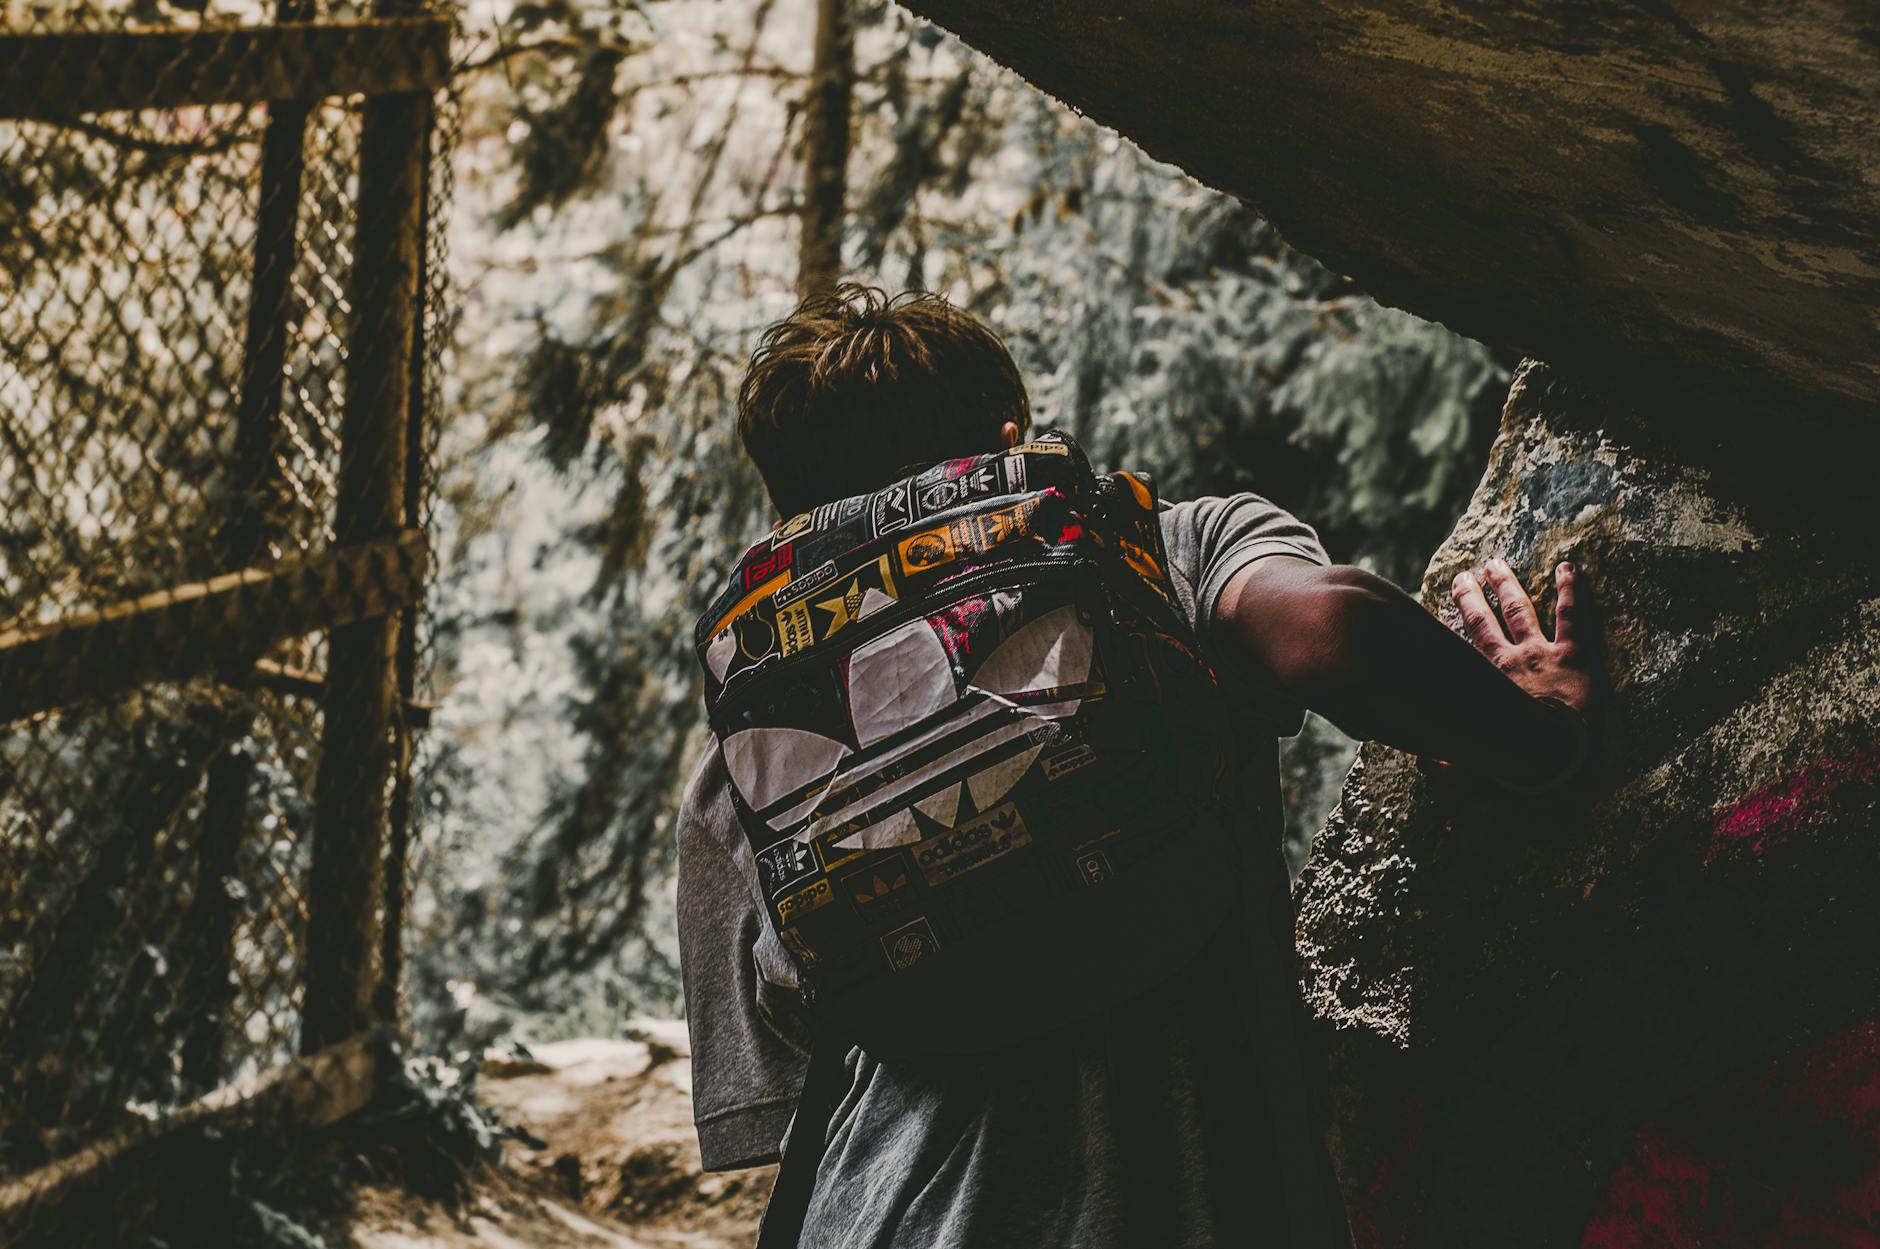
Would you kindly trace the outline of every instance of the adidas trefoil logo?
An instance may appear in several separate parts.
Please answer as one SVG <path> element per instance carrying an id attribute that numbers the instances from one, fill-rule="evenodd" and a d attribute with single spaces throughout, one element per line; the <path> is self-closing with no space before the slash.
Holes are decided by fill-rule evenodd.
<path id="1" fill-rule="evenodd" d="M 879 873 L 874 875 L 870 881 L 863 884 L 854 895 L 855 901 L 861 904 L 866 904 L 877 900 L 907 885 L 907 874 L 903 871 L 890 883 Z"/>

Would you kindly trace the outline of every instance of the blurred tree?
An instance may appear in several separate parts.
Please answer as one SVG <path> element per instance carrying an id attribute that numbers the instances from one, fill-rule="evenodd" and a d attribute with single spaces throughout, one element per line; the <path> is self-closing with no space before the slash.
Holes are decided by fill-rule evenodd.
<path id="1" fill-rule="evenodd" d="M 811 75 L 807 97 L 804 155 L 804 182 L 797 287 L 800 298 L 831 285 L 841 276 L 843 235 L 847 219 L 846 205 L 855 65 L 849 0 L 817 0 Z"/>

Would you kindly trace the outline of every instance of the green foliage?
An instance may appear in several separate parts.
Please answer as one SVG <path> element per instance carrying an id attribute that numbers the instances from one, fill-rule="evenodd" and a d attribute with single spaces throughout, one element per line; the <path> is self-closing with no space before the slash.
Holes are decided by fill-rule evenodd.
<path id="1" fill-rule="evenodd" d="M 524 1131 L 503 1123 L 496 1113 L 476 1103 L 474 1064 L 452 1064 L 433 1057 L 405 1058 L 398 1064 L 372 1104 L 340 1127 L 339 1145 L 350 1154 L 349 1172 L 358 1179 L 391 1184 L 427 1200 L 455 1205 L 465 1197 L 479 1168 L 499 1162 L 505 1140 L 532 1140 Z"/>
<path id="2" fill-rule="evenodd" d="M 498 227 L 506 229 L 520 224 L 539 209 L 554 209 L 592 183 L 606 156 L 609 138 L 608 127 L 619 103 L 613 88 L 623 54 L 609 48 L 588 48 L 575 58 L 567 86 L 539 108 L 524 104 L 518 111 L 518 122 L 528 127 L 531 141 L 518 145 L 520 179 L 515 193 L 498 217 Z"/>

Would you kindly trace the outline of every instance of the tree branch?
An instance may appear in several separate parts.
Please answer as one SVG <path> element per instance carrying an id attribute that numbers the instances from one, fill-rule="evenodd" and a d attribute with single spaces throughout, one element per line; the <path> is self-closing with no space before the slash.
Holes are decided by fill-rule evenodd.
<path id="1" fill-rule="evenodd" d="M 648 50 L 648 45 L 619 44 L 606 41 L 570 38 L 546 38 L 530 42 L 504 45 L 485 56 L 458 66 L 454 72 L 458 75 L 466 75 L 499 65 L 516 56 L 528 53 L 540 53 L 545 56 L 572 55 L 590 51 L 609 52 L 624 58 Z M 755 77 L 786 81 L 808 78 L 806 73 L 778 65 L 741 65 L 648 79 L 628 84 L 626 90 L 686 85 L 709 80 L 736 77 Z"/>
<path id="2" fill-rule="evenodd" d="M 65 117 L 43 123 L 102 140 L 124 149 L 169 156 L 189 156 L 218 153 L 245 143 L 258 142 L 260 133 L 252 128 L 228 127 L 212 138 L 199 140 L 165 140 L 134 135 L 103 124 L 74 117 Z"/>

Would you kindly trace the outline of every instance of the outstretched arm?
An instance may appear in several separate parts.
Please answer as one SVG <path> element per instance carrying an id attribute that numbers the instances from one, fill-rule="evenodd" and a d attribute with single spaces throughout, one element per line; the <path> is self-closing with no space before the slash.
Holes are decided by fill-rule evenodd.
<path id="1" fill-rule="evenodd" d="M 1596 690 L 1595 675 L 1576 616 L 1578 593 L 1575 569 L 1564 563 L 1556 571 L 1558 602 L 1555 635 L 1549 638 L 1519 580 L 1504 561 L 1490 561 L 1484 573 L 1503 607 L 1498 619 L 1474 574 L 1460 576 L 1453 587 L 1470 640 L 1459 638 L 1391 583 L 1361 569 L 1273 557 L 1252 562 L 1226 585 L 1215 611 L 1216 630 L 1240 644 L 1298 700 L 1352 735 L 1494 774 L 1519 786 L 1557 777 L 1579 748 Z M 1578 724 L 1557 703 L 1578 714 Z"/>

